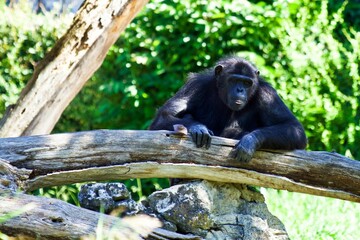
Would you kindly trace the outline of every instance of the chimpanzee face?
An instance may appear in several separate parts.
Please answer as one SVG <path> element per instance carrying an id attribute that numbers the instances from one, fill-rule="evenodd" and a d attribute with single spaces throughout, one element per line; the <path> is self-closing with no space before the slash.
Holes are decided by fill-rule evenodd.
<path id="1" fill-rule="evenodd" d="M 248 101 L 249 97 L 249 91 L 253 84 L 253 80 L 247 76 L 235 74 L 229 74 L 227 79 L 226 80 L 226 89 L 227 99 L 226 104 L 230 109 L 234 111 L 238 111 L 245 107 Z"/>
<path id="2" fill-rule="evenodd" d="M 215 69 L 215 75 L 218 79 L 217 80 L 217 84 L 220 97 L 229 109 L 233 111 L 239 111 L 245 107 L 253 93 L 256 86 L 254 86 L 254 82 L 257 81 L 257 77 L 258 71 L 251 68 L 235 68 L 228 72 L 224 71 L 223 67 L 219 64 Z"/>

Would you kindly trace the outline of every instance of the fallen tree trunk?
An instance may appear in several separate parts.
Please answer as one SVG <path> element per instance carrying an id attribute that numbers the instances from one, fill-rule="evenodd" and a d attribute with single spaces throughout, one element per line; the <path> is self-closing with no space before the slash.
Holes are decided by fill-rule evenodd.
<path id="1" fill-rule="evenodd" d="M 136 178 L 166 177 L 179 178 L 199 178 L 214 181 L 240 183 L 306 193 L 315 195 L 332 197 L 356 202 L 360 202 L 360 162 L 352 160 L 335 153 L 323 152 L 295 151 L 291 152 L 268 150 L 258 151 L 249 163 L 240 163 L 229 157 L 230 153 L 237 141 L 229 139 L 214 137 L 210 149 L 196 148 L 189 137 L 166 131 L 131 131 L 102 130 L 84 132 L 0 139 L 0 158 L 19 168 L 24 168 L 32 171 L 27 180 L 20 180 L 25 190 L 32 190 L 42 187 L 89 181 L 97 181 Z"/>

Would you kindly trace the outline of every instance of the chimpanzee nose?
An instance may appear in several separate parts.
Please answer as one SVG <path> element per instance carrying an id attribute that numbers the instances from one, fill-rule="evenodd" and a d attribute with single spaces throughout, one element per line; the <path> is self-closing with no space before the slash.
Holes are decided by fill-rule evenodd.
<path id="1" fill-rule="evenodd" d="M 236 89 L 237 93 L 244 93 L 244 89 L 239 87 Z"/>

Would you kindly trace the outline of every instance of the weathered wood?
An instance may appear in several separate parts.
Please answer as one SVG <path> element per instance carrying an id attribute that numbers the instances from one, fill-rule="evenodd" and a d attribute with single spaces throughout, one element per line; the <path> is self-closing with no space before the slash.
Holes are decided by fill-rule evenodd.
<path id="1" fill-rule="evenodd" d="M 155 229 L 152 233 L 149 234 L 149 239 L 154 240 L 202 240 L 203 238 L 191 234 L 187 234 L 185 235 L 174 232 L 169 231 L 164 229 L 158 228 L 159 229 Z"/>
<path id="2" fill-rule="evenodd" d="M 23 135 L 29 135 L 46 134 L 50 133 L 63 111 L 76 95 L 87 81 L 99 67 L 103 61 L 110 46 L 116 41 L 120 34 L 134 17 L 149 0 L 103 0 L 99 1 L 95 0 L 86 0 L 83 6 L 75 17 L 71 27 L 63 37 L 57 41 L 54 47 L 36 67 L 33 75 L 26 86 L 23 90 L 15 106 L 10 109 L 0 124 L 0 137 L 15 137 Z"/>
<path id="3" fill-rule="evenodd" d="M 2 190 L 1 189 L 15 191 L 19 188 L 24 188 L 23 184 L 24 184 L 27 179 L 28 179 L 32 171 L 31 170 L 21 169 L 15 167 L 10 164 L 2 159 L 0 159 L 0 192 Z"/>
<path id="4" fill-rule="evenodd" d="M 138 216 L 133 219 L 122 219 L 81 208 L 75 206 L 56 199 L 39 197 L 18 193 L 5 194 L 0 192 L 0 217 L 9 216 L 8 220 L 0 223 L 0 231 L 12 236 L 23 236 L 30 237 L 34 239 L 78 239 L 85 236 L 96 235 L 96 231 L 99 224 L 102 227 L 103 239 L 110 235 L 119 237 L 115 239 L 140 239 L 139 235 L 146 236 L 156 228 L 162 226 L 157 219 L 146 216 Z"/>
<path id="5" fill-rule="evenodd" d="M 96 131 L 0 139 L 0 158 L 4 159 L 14 166 L 33 170 L 30 179 L 26 181 L 26 191 L 41 187 L 94 180 L 104 180 L 159 177 L 188 178 L 199 178 L 216 181 L 242 183 L 260 186 L 332 197 L 353 201 L 360 202 L 360 162 L 352 160 L 335 153 L 321 152 L 296 151 L 290 152 L 265 150 L 257 152 L 250 163 L 239 163 L 229 156 L 237 141 L 229 139 L 214 137 L 210 149 L 196 148 L 190 138 L 172 134 L 167 131 L 129 131 L 102 130 Z"/>

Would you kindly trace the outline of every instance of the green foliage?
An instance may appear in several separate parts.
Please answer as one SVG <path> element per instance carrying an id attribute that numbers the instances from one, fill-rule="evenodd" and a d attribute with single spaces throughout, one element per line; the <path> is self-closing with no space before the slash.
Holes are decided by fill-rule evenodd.
<path id="1" fill-rule="evenodd" d="M 164 188 L 168 188 L 170 186 L 169 181 L 168 179 L 163 179 L 153 178 L 151 179 L 131 179 L 123 182 L 130 191 L 132 193 L 132 197 L 135 201 L 139 201 L 143 200 L 154 191 L 160 190 Z"/>
<path id="2" fill-rule="evenodd" d="M 352 29 L 348 30 L 341 16 L 345 5 L 329 17 L 325 1 L 317 8 L 317 2 L 309 1 L 304 4 L 308 7 L 294 6 L 296 15 L 285 17 L 289 10 L 282 4 L 277 6 L 279 12 L 283 14 L 281 23 L 285 28 L 276 30 L 278 37 L 285 29 L 286 33 L 280 39 L 282 66 L 273 65 L 273 70 L 279 75 L 275 84 L 284 98 L 292 107 L 306 128 L 309 139 L 310 149 L 324 149 L 329 150 L 333 149 L 349 156 L 360 156 L 354 141 L 359 137 L 359 82 L 359 59 L 360 55 L 359 46 L 360 34 Z M 334 32 L 339 25 L 343 27 L 343 34 L 347 37 L 346 41 L 338 40 Z M 284 78 L 286 85 L 279 83 L 280 78 Z"/>
<path id="3" fill-rule="evenodd" d="M 0 22 L 0 111 L 0 117 L 2 117 L 6 107 L 16 102 L 21 90 L 32 75 L 33 69 L 37 62 L 41 60 L 45 54 L 54 44 L 57 37 L 64 33 L 65 26 L 69 24 L 71 19 L 59 18 L 55 18 L 53 14 L 49 14 L 45 19 L 43 16 L 33 14 L 25 4 L 20 4 L 21 9 L 10 9 L 4 6 L 0 6 L 1 15 Z"/>
<path id="4" fill-rule="evenodd" d="M 73 184 L 69 185 L 59 186 L 43 188 L 33 191 L 34 196 L 35 195 L 39 195 L 47 197 L 51 197 L 55 198 L 60 199 L 69 203 L 73 204 L 77 206 L 80 206 L 77 196 L 80 189 L 81 184 Z"/>

